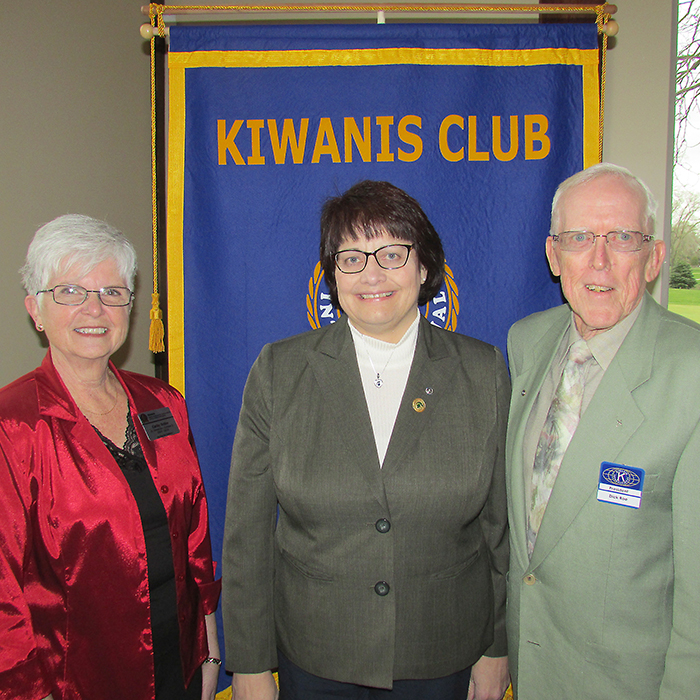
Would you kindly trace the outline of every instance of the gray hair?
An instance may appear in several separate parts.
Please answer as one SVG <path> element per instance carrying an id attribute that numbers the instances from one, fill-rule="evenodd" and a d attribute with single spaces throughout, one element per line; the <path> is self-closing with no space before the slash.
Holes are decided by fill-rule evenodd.
<path id="1" fill-rule="evenodd" d="M 647 229 L 643 232 L 654 236 L 657 203 L 652 193 L 645 183 L 625 168 L 611 163 L 604 162 L 592 166 L 573 175 L 561 183 L 556 191 L 552 202 L 550 235 L 560 233 L 559 229 L 562 217 L 561 200 L 564 195 L 574 188 L 604 176 L 612 176 L 622 181 L 630 191 L 636 193 L 641 197 L 644 207 L 644 217 Z"/>
<path id="2" fill-rule="evenodd" d="M 70 267 L 77 266 L 79 274 L 84 275 L 101 263 L 107 260 L 114 260 L 118 271 L 132 291 L 137 266 L 135 249 L 128 239 L 120 232 L 105 222 L 87 216 L 70 214 L 61 216 L 46 224 L 37 230 L 29 246 L 25 264 L 19 271 L 22 278 L 23 286 L 29 295 L 34 295 L 40 290 L 46 288 L 53 276 Z"/>

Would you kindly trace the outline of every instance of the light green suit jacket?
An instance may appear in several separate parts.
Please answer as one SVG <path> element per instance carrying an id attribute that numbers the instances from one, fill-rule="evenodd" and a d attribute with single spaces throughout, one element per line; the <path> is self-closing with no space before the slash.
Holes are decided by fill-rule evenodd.
<path id="1" fill-rule="evenodd" d="M 247 381 L 232 456 L 223 552 L 223 602 L 227 667 L 238 672 L 258 672 L 277 666 L 277 646 L 293 662 L 312 674 L 340 681 L 389 688 L 394 679 L 442 677 L 468 667 L 485 652 L 495 657 L 505 654 L 505 581 L 508 548 L 504 460 L 509 381 L 500 351 L 474 339 L 435 328 L 421 318 L 414 359 L 382 469 L 379 462 L 350 331 L 345 316 L 334 325 L 264 347 Z"/>
<path id="2" fill-rule="evenodd" d="M 584 414 L 565 455 L 529 562 L 525 535 L 527 518 L 522 457 L 525 426 L 556 350 L 570 324 L 571 312 L 567 305 L 536 314 L 516 323 L 509 334 L 509 358 L 513 384 L 507 450 L 511 552 L 507 622 L 511 668 L 519 700 L 677 700 L 700 697 L 700 327 L 663 309 L 647 293 L 637 319 L 612 362 Z M 646 470 L 641 507 L 635 509 L 596 500 L 600 467 L 603 460 Z"/>

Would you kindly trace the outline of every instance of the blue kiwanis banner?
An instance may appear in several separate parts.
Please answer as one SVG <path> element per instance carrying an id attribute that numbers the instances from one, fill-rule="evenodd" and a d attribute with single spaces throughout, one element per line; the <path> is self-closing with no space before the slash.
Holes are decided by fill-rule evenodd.
<path id="1" fill-rule="evenodd" d="M 319 266 L 319 212 L 324 201 L 363 179 L 389 180 L 419 200 L 443 240 L 449 274 L 442 292 L 424 311 L 430 322 L 505 347 L 507 330 L 518 318 L 561 302 L 558 287 L 549 274 L 544 253 L 551 199 L 558 182 L 598 159 L 598 51 L 595 25 L 433 25 L 397 25 L 172 27 L 169 58 L 168 345 L 171 382 L 186 393 L 209 494 L 216 557 L 220 549 L 229 456 L 246 375 L 263 344 L 337 320 Z"/>

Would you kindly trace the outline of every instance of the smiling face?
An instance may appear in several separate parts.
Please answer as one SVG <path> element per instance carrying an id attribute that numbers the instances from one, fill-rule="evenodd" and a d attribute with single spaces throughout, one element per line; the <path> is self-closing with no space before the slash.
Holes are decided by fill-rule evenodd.
<path id="1" fill-rule="evenodd" d="M 96 294 L 91 293 L 81 306 L 66 306 L 55 303 L 50 293 L 26 296 L 25 305 L 36 325 L 42 324 L 51 347 L 52 357 L 57 367 L 70 367 L 75 370 L 97 363 L 106 366 L 107 360 L 124 342 L 127 336 L 131 304 L 123 307 L 108 307 L 103 305 Z M 76 271 L 76 267 L 70 267 L 53 277 L 49 282 L 47 289 L 59 284 L 75 284 L 91 290 L 114 286 L 127 286 L 125 280 L 121 277 L 113 260 L 109 259 L 97 265 L 86 274 Z"/>
<path id="2" fill-rule="evenodd" d="M 357 329 L 364 334 L 391 343 L 399 342 L 416 317 L 420 287 L 425 278 L 425 269 L 419 264 L 417 253 L 413 249 L 405 266 L 395 270 L 385 270 L 378 265 L 374 257 L 369 257 L 365 269 L 359 274 L 346 274 L 335 269 L 335 278 L 340 306 Z M 411 242 L 385 235 L 368 239 L 361 235 L 356 241 L 348 237 L 344 238 L 339 250 L 355 249 L 372 252 L 384 246 L 400 243 L 409 244 Z"/>
<path id="3" fill-rule="evenodd" d="M 628 316 L 639 305 L 647 284 L 658 276 L 665 254 L 665 244 L 661 241 L 652 241 L 644 244 L 641 250 L 629 253 L 614 252 L 603 238 L 596 238 L 593 247 L 588 251 L 577 253 L 561 251 L 550 235 L 546 243 L 546 252 L 552 272 L 561 278 L 562 290 L 573 311 L 577 329 L 585 340 L 611 328 Z M 561 214 L 558 231 L 587 230 L 599 235 L 622 229 L 646 232 L 643 197 L 622 179 L 608 174 L 599 177 L 575 187 L 564 194 L 560 203 Z"/>

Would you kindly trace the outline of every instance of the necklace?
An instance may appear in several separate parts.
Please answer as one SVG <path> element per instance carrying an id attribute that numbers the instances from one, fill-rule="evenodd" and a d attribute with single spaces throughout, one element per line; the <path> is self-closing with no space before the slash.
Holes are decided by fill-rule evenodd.
<path id="1" fill-rule="evenodd" d="M 93 415 L 103 416 L 107 415 L 113 411 L 117 404 L 119 398 L 119 394 L 116 395 L 114 403 L 110 409 L 104 412 L 100 412 L 88 409 L 82 408 L 82 411 L 89 413 Z"/>
<path id="2" fill-rule="evenodd" d="M 114 410 L 117 405 L 119 401 L 120 395 L 119 386 L 117 386 L 115 392 L 115 399 L 113 404 L 109 410 L 102 412 L 97 411 L 80 407 L 83 413 L 89 413 L 93 415 L 101 416 L 105 416 L 109 414 Z M 115 378 L 110 371 L 107 384 L 108 383 Z"/>
<path id="3" fill-rule="evenodd" d="M 374 386 L 379 389 L 384 385 L 384 380 L 380 377 L 387 369 L 388 365 L 391 360 L 396 349 L 396 345 L 392 350 L 381 372 L 377 371 L 376 367 L 369 352 L 367 345 L 363 341 L 363 346 L 368 358 L 374 373 L 376 374 L 376 378 L 373 381 Z"/>

